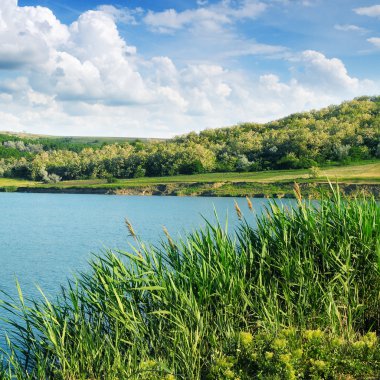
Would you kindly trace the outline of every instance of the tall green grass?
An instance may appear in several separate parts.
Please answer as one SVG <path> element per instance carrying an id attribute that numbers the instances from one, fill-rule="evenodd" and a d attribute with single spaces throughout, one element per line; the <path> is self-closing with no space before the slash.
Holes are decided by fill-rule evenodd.
<path id="1" fill-rule="evenodd" d="M 25 301 L 19 288 L 19 300 L 4 300 L 1 307 L 13 315 L 0 379 L 205 379 L 216 357 L 239 331 L 266 331 L 271 335 L 288 326 L 304 329 L 318 328 L 349 340 L 357 335 L 380 330 L 380 208 L 374 199 L 342 199 L 336 189 L 331 198 L 323 198 L 317 203 L 303 202 L 297 188 L 298 205 L 287 209 L 279 203 L 271 202 L 263 216 L 245 215 L 236 207 L 242 224 L 232 235 L 224 226 L 210 224 L 178 241 L 173 240 L 167 231 L 165 238 L 158 247 L 148 246 L 138 238 L 129 222 L 127 226 L 136 243 L 130 252 L 107 252 L 94 258 L 88 271 L 67 284 L 56 300 Z"/>

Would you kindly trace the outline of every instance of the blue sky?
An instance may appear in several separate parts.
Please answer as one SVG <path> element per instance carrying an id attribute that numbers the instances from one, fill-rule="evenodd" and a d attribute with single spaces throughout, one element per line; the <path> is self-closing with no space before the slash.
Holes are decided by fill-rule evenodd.
<path id="1" fill-rule="evenodd" d="M 245 121 L 265 122 L 295 112 L 317 108 L 362 95 L 380 94 L 380 1 L 320 0 L 222 0 L 120 1 L 0 0 L 0 115 L 3 129 L 62 135 L 104 135 L 168 137 L 190 131 L 231 125 Z"/>

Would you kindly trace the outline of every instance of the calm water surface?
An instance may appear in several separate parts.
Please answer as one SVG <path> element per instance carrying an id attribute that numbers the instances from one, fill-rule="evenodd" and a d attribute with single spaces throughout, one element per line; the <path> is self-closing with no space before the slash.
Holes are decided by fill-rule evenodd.
<path id="1" fill-rule="evenodd" d="M 233 198 L 179 197 L 152 197 L 89 195 L 0 193 L 0 290 L 16 296 L 15 278 L 20 282 L 25 296 L 30 297 L 38 297 L 37 283 L 50 296 L 56 294 L 60 286 L 77 271 L 85 270 L 92 253 L 99 253 L 104 247 L 127 250 L 131 241 L 124 223 L 125 217 L 131 221 L 137 233 L 146 241 L 157 244 L 162 236 L 162 226 L 166 226 L 173 237 L 190 230 L 197 228 L 205 224 L 202 215 L 207 219 L 215 221 L 214 208 L 223 223 L 228 213 L 230 229 L 237 223 Z M 267 200 L 254 198 L 253 202 L 257 213 L 261 212 Z M 245 199 L 236 199 L 245 215 L 250 215 Z"/>

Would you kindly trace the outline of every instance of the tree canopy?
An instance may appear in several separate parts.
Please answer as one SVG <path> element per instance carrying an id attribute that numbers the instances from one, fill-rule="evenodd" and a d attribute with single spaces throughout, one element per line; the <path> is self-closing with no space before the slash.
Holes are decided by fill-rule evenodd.
<path id="1" fill-rule="evenodd" d="M 5 134 L 0 134 L 0 176 L 25 178 L 45 181 L 63 179 L 102 178 L 112 177 L 119 178 L 132 178 L 144 176 L 162 176 L 208 172 L 243 171 L 257 171 L 273 169 L 288 169 L 305 168 L 332 163 L 347 163 L 360 160 L 380 158 L 380 97 L 360 97 L 342 104 L 308 112 L 296 113 L 282 119 L 264 124 L 246 123 L 226 128 L 208 129 L 198 133 L 193 132 L 164 141 L 123 141 L 117 142 L 96 140 L 88 142 L 71 138 L 28 138 Z"/>

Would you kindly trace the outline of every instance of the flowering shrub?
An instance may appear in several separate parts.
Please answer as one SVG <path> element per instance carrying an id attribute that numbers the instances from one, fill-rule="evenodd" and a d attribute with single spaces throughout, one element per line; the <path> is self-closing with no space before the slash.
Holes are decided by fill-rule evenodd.
<path id="1" fill-rule="evenodd" d="M 164 364 L 165 363 L 153 360 L 145 360 L 140 363 L 139 370 L 133 374 L 134 378 L 141 380 L 177 380 L 176 376 L 172 374 Z"/>
<path id="2" fill-rule="evenodd" d="M 254 335 L 249 332 L 240 332 L 229 343 L 226 350 L 215 357 L 207 375 L 207 380 L 215 380 L 230 379 L 239 380 L 258 379 L 285 380 L 308 379 L 312 380 L 321 379 L 351 380 L 356 379 L 380 379 L 380 356 L 378 339 L 375 333 L 370 332 L 354 339 L 346 339 L 342 337 L 333 336 L 319 329 L 313 330 L 298 331 L 292 328 L 280 330 L 276 335 L 265 332 L 258 332 Z"/>

